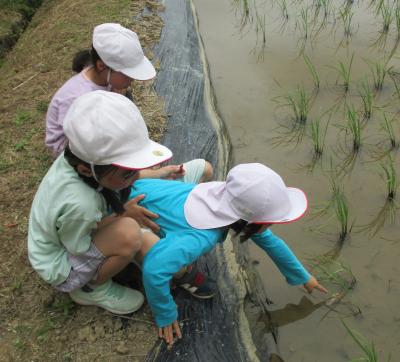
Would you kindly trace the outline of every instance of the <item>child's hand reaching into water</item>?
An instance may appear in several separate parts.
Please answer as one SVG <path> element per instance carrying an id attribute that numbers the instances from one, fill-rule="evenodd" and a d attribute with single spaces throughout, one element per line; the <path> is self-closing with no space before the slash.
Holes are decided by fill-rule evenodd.
<path id="1" fill-rule="evenodd" d="M 305 289 L 306 289 L 308 293 L 312 293 L 314 289 L 316 289 L 324 293 L 328 293 L 328 290 L 321 285 L 319 283 L 315 277 L 313 276 L 311 276 L 308 281 L 304 284 L 303 285 Z"/>
<path id="2" fill-rule="evenodd" d="M 171 324 L 167 326 L 160 328 L 159 327 L 158 334 L 159 338 L 163 338 L 168 345 L 168 349 L 172 348 L 174 341 L 174 332 L 179 340 L 183 337 L 182 336 L 178 321 L 176 320 Z"/>

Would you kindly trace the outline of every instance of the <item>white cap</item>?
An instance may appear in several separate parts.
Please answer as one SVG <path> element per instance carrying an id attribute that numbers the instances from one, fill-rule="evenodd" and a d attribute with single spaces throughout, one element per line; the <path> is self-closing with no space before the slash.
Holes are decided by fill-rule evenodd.
<path id="1" fill-rule="evenodd" d="M 64 132 L 68 139 L 71 152 L 83 161 L 96 165 L 106 165 L 110 164 L 127 169 L 144 169 L 161 163 L 171 158 L 173 154 L 168 148 L 150 140 L 146 126 L 138 108 L 126 97 L 116 93 L 98 90 L 83 95 L 75 99 L 65 116 L 63 124 Z"/>
<path id="2" fill-rule="evenodd" d="M 140 80 L 148 80 L 154 78 L 156 74 L 155 68 L 144 54 L 138 38 L 137 34 L 119 24 L 113 23 L 105 23 L 95 27 L 93 34 L 93 46 L 101 59 L 107 66 L 116 71 L 120 72 L 133 79 Z"/>
<path id="3" fill-rule="evenodd" d="M 275 224 L 292 222 L 303 216 L 308 205 L 306 196 L 302 190 L 295 188 L 287 187 L 280 176 L 270 168 L 258 163 L 241 164 L 231 169 L 227 176 L 226 182 L 208 182 L 197 185 L 190 193 L 184 205 L 184 212 L 188 223 L 193 227 L 200 229 L 210 229 L 229 225 L 241 219 L 250 223 L 265 224 Z"/>

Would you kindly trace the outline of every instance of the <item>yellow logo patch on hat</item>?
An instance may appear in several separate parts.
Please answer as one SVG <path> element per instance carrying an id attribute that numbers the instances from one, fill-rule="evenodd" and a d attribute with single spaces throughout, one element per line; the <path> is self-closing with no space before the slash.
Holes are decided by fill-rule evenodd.
<path id="1" fill-rule="evenodd" d="M 164 154 L 162 151 L 158 150 L 154 150 L 152 153 L 156 156 L 163 156 Z"/>

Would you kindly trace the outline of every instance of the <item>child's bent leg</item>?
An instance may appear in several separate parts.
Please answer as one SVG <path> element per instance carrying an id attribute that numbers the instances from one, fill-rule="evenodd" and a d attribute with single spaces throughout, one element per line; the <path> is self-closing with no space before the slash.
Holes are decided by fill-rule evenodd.
<path id="1" fill-rule="evenodd" d="M 142 245 L 140 249 L 136 254 L 135 257 L 135 261 L 141 265 L 143 261 L 144 257 L 152 247 L 156 244 L 159 239 L 159 237 L 149 230 L 147 229 L 142 229 L 143 240 Z"/>
<path id="2" fill-rule="evenodd" d="M 154 245 L 158 242 L 159 238 L 159 237 L 146 228 L 146 230 L 142 229 L 143 237 L 143 241 L 141 249 L 136 253 L 135 257 L 135 261 L 141 265 L 145 256 Z M 181 278 L 187 271 L 188 267 L 184 266 L 186 267 L 181 268 L 178 272 L 174 274 L 174 278 Z"/>
<path id="3" fill-rule="evenodd" d="M 97 230 L 93 235 L 92 241 L 103 254 L 107 258 L 98 271 L 96 279 L 92 281 L 92 284 L 102 284 L 123 269 L 132 259 L 135 254 L 139 251 L 142 246 L 143 237 L 139 225 L 132 218 L 116 218 L 116 220 L 105 226 Z"/>

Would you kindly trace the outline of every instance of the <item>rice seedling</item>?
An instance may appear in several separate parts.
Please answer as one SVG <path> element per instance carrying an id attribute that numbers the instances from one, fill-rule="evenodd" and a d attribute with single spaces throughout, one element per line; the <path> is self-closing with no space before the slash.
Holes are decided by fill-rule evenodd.
<path id="1" fill-rule="evenodd" d="M 320 80 L 319 75 L 314 65 L 311 61 L 309 57 L 305 54 L 303 54 L 303 57 L 304 61 L 308 68 L 311 74 L 313 79 L 315 91 L 316 89 L 317 93 L 320 87 Z"/>
<path id="2" fill-rule="evenodd" d="M 387 34 L 389 31 L 389 29 L 394 17 L 392 10 L 392 8 L 388 5 L 390 4 L 383 4 L 381 7 L 380 12 L 382 16 L 382 33 L 383 33 Z"/>
<path id="3" fill-rule="evenodd" d="M 354 106 L 347 106 L 347 128 L 350 132 L 352 137 L 352 149 L 353 153 L 357 153 L 359 151 L 361 144 L 361 123 L 360 118 L 357 112 L 355 111 Z"/>
<path id="4" fill-rule="evenodd" d="M 318 279 L 322 282 L 328 282 L 337 288 L 339 288 L 340 293 L 346 294 L 355 287 L 357 281 L 350 267 L 347 266 L 333 258 L 329 255 L 324 254 L 315 257 L 311 259 L 311 269 L 316 271 L 318 275 Z"/>
<path id="5" fill-rule="evenodd" d="M 393 123 L 394 119 L 388 119 L 385 113 L 383 113 L 383 120 L 381 123 L 381 128 L 386 134 L 390 142 L 391 150 L 397 148 L 398 148 L 399 144 L 396 138 L 395 133 L 393 127 Z"/>
<path id="6" fill-rule="evenodd" d="M 252 21 L 251 10 L 249 3 L 249 0 L 233 0 L 233 3 L 236 8 L 240 13 L 240 23 L 241 21 L 240 29 L 243 30 L 243 29 L 248 23 Z"/>
<path id="7" fill-rule="evenodd" d="M 339 65 L 333 68 L 338 72 L 338 77 L 337 84 L 339 81 L 340 78 L 341 80 L 341 84 L 346 94 L 349 90 L 350 85 L 350 81 L 351 69 L 354 57 L 354 52 L 353 54 L 348 65 L 347 66 L 341 61 L 339 61 Z"/>
<path id="8" fill-rule="evenodd" d="M 339 9 L 339 14 L 343 24 L 344 28 L 344 33 L 345 37 L 349 38 L 352 34 L 353 33 L 352 28 L 352 21 L 354 14 L 355 13 L 351 10 L 351 6 L 346 5 L 343 9 Z"/>
<path id="9" fill-rule="evenodd" d="M 378 61 L 376 62 L 368 62 L 369 67 L 372 73 L 374 87 L 377 92 L 381 91 L 383 88 L 385 78 L 388 73 L 391 69 L 391 67 L 388 67 L 387 62 L 382 61 Z"/>
<path id="10" fill-rule="evenodd" d="M 323 153 L 326 134 L 327 133 L 328 123 L 323 134 L 320 129 L 320 124 L 321 118 L 317 118 L 311 121 L 311 138 L 313 143 L 314 157 L 317 158 L 321 157 Z"/>
<path id="11" fill-rule="evenodd" d="M 299 26 L 301 29 L 302 34 L 302 38 L 303 38 L 305 42 L 309 37 L 309 17 L 308 8 L 306 7 L 307 8 L 302 8 L 300 14 L 300 20 Z"/>
<path id="12" fill-rule="evenodd" d="M 281 0 L 281 2 L 279 4 L 281 11 L 282 15 L 286 22 L 289 18 L 289 15 L 288 8 L 286 0 Z"/>
<path id="13" fill-rule="evenodd" d="M 381 176 L 385 182 L 387 189 L 387 200 L 392 201 L 395 199 L 399 183 L 396 172 L 393 159 L 389 156 L 386 165 L 385 163 L 381 163 L 380 167 L 381 167 L 382 172 Z"/>
<path id="14" fill-rule="evenodd" d="M 372 115 L 372 113 L 374 106 L 374 95 L 367 81 L 363 81 L 359 90 L 359 94 L 362 101 L 363 109 L 363 115 L 364 119 L 370 119 Z"/>
<path id="15" fill-rule="evenodd" d="M 265 47 L 266 47 L 266 18 L 265 14 L 261 15 L 257 9 L 255 15 L 256 21 L 255 25 L 256 37 L 256 47 L 258 47 L 260 51 L 259 55 L 263 56 Z"/>
<path id="16" fill-rule="evenodd" d="M 364 353 L 364 357 L 353 359 L 351 360 L 354 361 L 377 362 L 378 362 L 378 355 L 376 351 L 375 346 L 373 342 L 369 343 L 365 340 L 365 339 L 360 333 L 349 327 L 346 324 L 343 320 L 341 321 L 347 332 Z M 386 361 L 390 362 L 391 360 L 391 356 L 390 353 Z"/>
<path id="17" fill-rule="evenodd" d="M 301 124 L 305 124 L 308 118 L 312 103 L 312 96 L 308 95 L 304 87 L 305 86 L 298 86 L 296 90 L 293 94 L 288 94 L 283 97 L 287 103 L 285 105 L 291 109 L 292 113 L 292 119 L 296 122 Z"/>
<path id="18" fill-rule="evenodd" d="M 395 92 L 398 98 L 399 101 L 400 99 L 400 87 L 398 83 L 399 82 L 400 74 L 399 72 L 396 72 L 392 70 L 390 70 L 389 73 L 389 75 L 393 82 L 395 88 Z"/>
<path id="19" fill-rule="evenodd" d="M 399 39 L 400 37 L 400 8 L 398 5 L 395 10 L 394 17 L 396 25 L 397 35 L 397 39 Z"/>
<path id="20" fill-rule="evenodd" d="M 349 209 L 347 200 L 343 192 L 341 190 L 338 192 L 334 192 L 335 211 L 337 219 L 340 223 L 340 227 L 339 242 L 342 243 L 347 237 L 351 230 L 351 226 L 349 226 Z"/>

